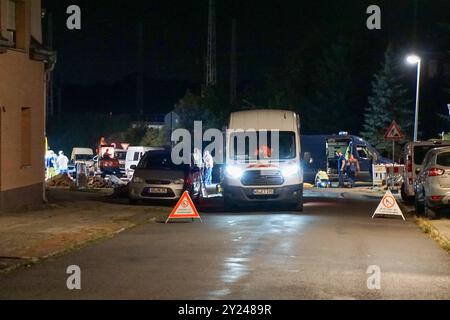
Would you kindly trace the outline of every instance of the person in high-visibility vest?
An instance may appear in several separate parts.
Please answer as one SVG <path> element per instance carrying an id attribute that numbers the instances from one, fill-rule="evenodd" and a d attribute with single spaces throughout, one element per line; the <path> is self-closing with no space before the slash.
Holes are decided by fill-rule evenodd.
<path id="1" fill-rule="evenodd" d="M 348 161 L 347 162 L 346 169 L 350 184 L 350 186 L 352 189 L 355 185 L 356 176 L 357 176 L 360 171 L 360 168 L 358 160 L 352 155 L 350 155 L 350 157 Z"/>

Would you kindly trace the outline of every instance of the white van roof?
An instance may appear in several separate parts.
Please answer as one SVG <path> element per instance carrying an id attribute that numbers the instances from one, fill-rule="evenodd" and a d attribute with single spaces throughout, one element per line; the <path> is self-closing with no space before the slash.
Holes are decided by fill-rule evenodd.
<path id="1" fill-rule="evenodd" d="M 252 110 L 236 112 L 230 114 L 229 129 L 249 129 L 262 130 L 266 129 L 269 130 L 292 131 L 297 131 L 298 116 L 295 112 L 286 110 L 274 110 L 270 109 L 266 110 L 262 109 L 263 110 Z"/>
<path id="2" fill-rule="evenodd" d="M 72 149 L 72 153 L 75 154 L 80 154 L 93 155 L 94 153 L 92 148 L 90 148 L 76 147 Z"/>

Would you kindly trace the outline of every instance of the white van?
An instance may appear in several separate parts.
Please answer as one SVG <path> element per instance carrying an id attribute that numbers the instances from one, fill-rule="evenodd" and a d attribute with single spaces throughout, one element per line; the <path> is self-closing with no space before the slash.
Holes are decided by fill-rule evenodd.
<path id="1" fill-rule="evenodd" d="M 257 203 L 263 205 L 269 203 L 285 204 L 299 211 L 303 211 L 303 174 L 300 163 L 301 159 L 300 130 L 300 118 L 295 112 L 282 110 L 253 110 L 233 113 L 230 116 L 226 145 L 226 164 L 223 185 L 223 193 L 226 206 Z"/>
<path id="2" fill-rule="evenodd" d="M 132 179 L 134 171 L 131 167 L 132 166 L 137 166 L 140 160 L 145 153 L 149 151 L 156 150 L 162 150 L 161 148 L 157 148 L 140 146 L 130 146 L 127 150 L 125 164 L 125 174 L 128 179 Z"/>
<path id="3" fill-rule="evenodd" d="M 84 164 L 85 164 L 88 169 L 93 169 L 95 163 L 93 157 L 94 159 L 94 153 L 93 149 L 89 148 L 86 148 L 76 147 L 72 149 L 71 160 L 71 162 L 75 165 L 79 163 Z"/>

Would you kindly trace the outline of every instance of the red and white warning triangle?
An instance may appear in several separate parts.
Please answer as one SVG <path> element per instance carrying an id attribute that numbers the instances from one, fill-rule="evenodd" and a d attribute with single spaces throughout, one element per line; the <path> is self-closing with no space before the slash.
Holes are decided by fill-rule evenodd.
<path id="1" fill-rule="evenodd" d="M 394 119 L 386 132 L 385 137 L 386 140 L 400 140 L 404 139 L 404 135 L 401 130 L 399 126 Z"/>
<path id="2" fill-rule="evenodd" d="M 374 214 L 372 217 L 373 218 L 378 215 L 385 216 L 401 216 L 405 221 L 405 218 L 395 198 L 389 189 L 381 201 Z"/>
<path id="3" fill-rule="evenodd" d="M 189 195 L 188 191 L 185 191 L 175 207 L 167 219 L 166 222 L 167 223 L 172 219 L 200 219 L 200 221 L 202 221 L 200 216 L 190 196 Z"/>

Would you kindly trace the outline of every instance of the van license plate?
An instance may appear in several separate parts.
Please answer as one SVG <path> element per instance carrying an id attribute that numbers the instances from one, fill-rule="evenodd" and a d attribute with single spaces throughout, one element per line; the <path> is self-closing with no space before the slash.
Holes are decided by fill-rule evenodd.
<path id="1" fill-rule="evenodd" d="M 165 188 L 149 188 L 149 193 L 156 194 L 165 194 L 167 193 L 167 189 Z"/>
<path id="2" fill-rule="evenodd" d="M 273 195 L 274 193 L 274 189 L 255 189 L 254 191 L 253 189 L 253 194 L 256 195 Z"/>

